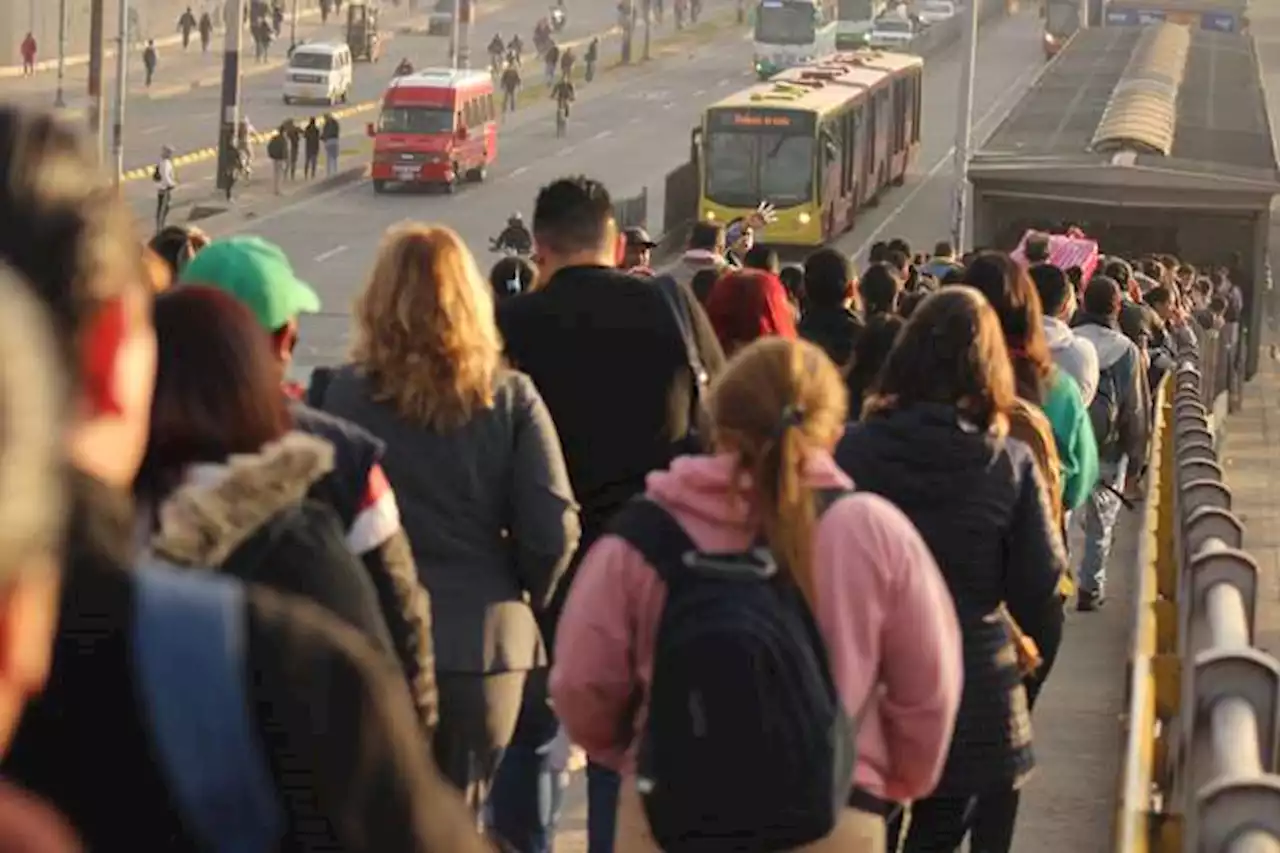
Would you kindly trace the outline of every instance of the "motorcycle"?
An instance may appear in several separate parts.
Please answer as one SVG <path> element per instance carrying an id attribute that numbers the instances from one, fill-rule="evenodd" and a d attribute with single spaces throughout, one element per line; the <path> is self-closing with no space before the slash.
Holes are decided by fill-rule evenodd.
<path id="1" fill-rule="evenodd" d="M 553 31 L 557 33 L 563 30 L 567 22 L 567 16 L 565 10 L 561 7 L 557 6 L 550 9 L 550 20 Z"/>

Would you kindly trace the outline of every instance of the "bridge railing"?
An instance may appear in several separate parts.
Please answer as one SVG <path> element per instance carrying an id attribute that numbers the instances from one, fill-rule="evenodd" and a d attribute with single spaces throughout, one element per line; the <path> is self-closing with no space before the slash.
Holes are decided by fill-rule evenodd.
<path id="1" fill-rule="evenodd" d="M 1159 390 L 1139 556 L 1135 622 L 1129 662 L 1128 704 L 1115 849 L 1119 853 L 1280 853 L 1280 776 L 1275 773 L 1280 755 L 1280 661 L 1254 647 L 1254 612 L 1261 585 L 1258 563 L 1243 549 L 1244 524 L 1234 513 L 1218 456 L 1218 436 L 1238 383 L 1239 342 L 1230 329 L 1199 331 L 1199 348 L 1187 348 Z"/>

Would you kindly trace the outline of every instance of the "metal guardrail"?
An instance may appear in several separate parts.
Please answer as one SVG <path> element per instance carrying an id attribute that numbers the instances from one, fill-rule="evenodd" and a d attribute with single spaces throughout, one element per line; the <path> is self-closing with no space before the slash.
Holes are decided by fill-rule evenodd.
<path id="1" fill-rule="evenodd" d="M 1280 853 L 1280 776 L 1275 773 L 1280 756 L 1280 662 L 1254 647 L 1254 614 L 1259 588 L 1259 566 L 1243 548 L 1244 524 L 1231 512 L 1232 498 L 1219 463 L 1216 436 L 1227 407 L 1222 403 L 1239 384 L 1238 345 L 1233 329 L 1200 331 L 1200 351 L 1180 353 L 1177 369 L 1159 389 L 1139 565 L 1135 628 L 1130 656 L 1127 727 L 1115 845 L 1116 853 Z"/>

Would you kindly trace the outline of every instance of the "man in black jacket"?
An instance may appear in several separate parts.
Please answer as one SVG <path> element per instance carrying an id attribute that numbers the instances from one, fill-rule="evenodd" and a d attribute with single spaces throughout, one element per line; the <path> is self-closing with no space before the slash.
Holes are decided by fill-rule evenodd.
<path id="1" fill-rule="evenodd" d="M 848 365 L 856 342 L 864 327 L 862 320 L 853 310 L 856 283 L 851 264 L 846 256 L 836 250 L 823 248 L 808 256 L 804 265 L 804 282 L 807 305 L 798 327 L 800 336 L 819 345 L 836 364 L 842 368 Z"/>
<path id="2" fill-rule="evenodd" d="M 25 276 L 56 329 L 57 368 L 66 384 L 60 428 L 73 505 L 62 556 L 63 583 L 50 673 L 45 691 L 25 711 L 0 770 L 4 778 L 46 799 L 69 819 L 88 850 L 189 851 L 215 849 L 176 799 L 173 782 L 156 758 L 157 735 L 141 696 L 137 657 L 139 591 L 130 490 L 145 451 L 155 373 L 155 337 L 150 321 L 150 294 L 130 213 L 118 196 L 98 192 L 103 179 L 72 133 L 44 115 L 0 109 L 0 220 L 23 226 L 0 230 L 0 260 Z M 284 818 L 278 850 L 405 851 L 475 853 L 486 850 L 463 803 L 432 767 L 402 681 L 364 638 L 314 606 L 249 586 L 242 591 L 244 705 L 269 773 L 270 791 Z"/>
<path id="3" fill-rule="evenodd" d="M 305 405 L 294 392 L 290 408 L 297 429 L 327 440 L 335 448 L 334 470 L 316 484 L 309 496 L 333 507 L 347 532 L 347 544 L 364 564 L 377 590 L 379 601 L 424 728 L 430 737 L 438 718 L 428 595 L 418 579 L 410 545 L 402 528 L 394 493 L 379 463 L 384 449 L 381 442 L 358 426 Z M 204 248 L 184 267 L 181 282 L 219 287 L 248 306 L 271 337 L 272 348 L 280 359 L 282 379 L 287 370 L 298 339 L 300 314 L 318 312 L 321 301 L 312 289 L 296 277 L 282 249 L 259 238 L 234 238 L 217 241 Z"/>
<path id="4" fill-rule="evenodd" d="M 713 376 L 723 365 L 723 354 L 703 310 L 686 286 L 665 289 L 660 283 L 615 269 L 625 253 L 610 197 L 599 181 L 573 176 L 550 183 L 537 196 L 532 224 L 538 268 L 546 283 L 540 290 L 507 300 L 498 307 L 498 320 L 512 365 L 530 375 L 544 398 L 561 439 L 574 492 L 581 506 L 583 532 L 579 555 L 602 533 L 614 512 L 643 490 L 647 473 L 665 467 L 687 442 L 696 414 L 699 391 L 677 309 L 690 319 L 690 333 L 705 371 Z M 495 783 L 494 814 L 497 831 L 520 850 L 539 849 L 554 828 L 530 825 L 513 814 L 537 815 L 528 802 L 536 790 L 536 779 L 512 780 L 511 774 L 537 769 L 532 753 L 556 734 L 556 723 L 539 696 L 526 697 L 526 707 Z M 612 839 L 618 779 L 610 770 L 592 764 L 588 769 L 589 837 Z M 572 582 L 572 569 L 548 613 L 542 629 L 550 642 L 563 598 Z"/>

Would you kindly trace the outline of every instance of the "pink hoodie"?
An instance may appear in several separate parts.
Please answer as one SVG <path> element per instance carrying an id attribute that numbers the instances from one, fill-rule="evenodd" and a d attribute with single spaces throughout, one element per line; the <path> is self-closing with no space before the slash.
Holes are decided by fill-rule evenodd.
<path id="1" fill-rule="evenodd" d="M 926 796 L 936 784 L 947 754 L 962 683 L 961 640 L 953 603 L 928 548 L 907 518 L 891 504 L 876 495 L 860 493 L 839 500 L 823 515 L 817 530 L 814 556 L 818 622 L 828 646 L 834 678 L 846 708 L 852 716 L 867 704 L 858 739 L 857 784 L 871 793 L 898 802 Z M 597 761 L 625 772 L 634 770 L 634 752 L 618 741 L 619 732 L 631 729 L 623 718 L 637 679 L 647 693 L 653 671 L 652 651 L 666 590 L 639 553 L 619 537 L 605 536 L 593 544 L 577 574 L 558 629 L 551 690 L 556 710 L 569 735 Z M 700 549 L 708 551 L 746 550 L 758 532 L 741 501 L 731 499 L 734 456 L 681 457 L 666 471 L 649 475 L 647 495 L 673 514 Z M 827 453 L 814 453 L 808 464 L 808 483 L 815 488 L 851 487 L 851 483 Z M 636 727 L 642 727 L 647 708 L 642 707 Z"/>

